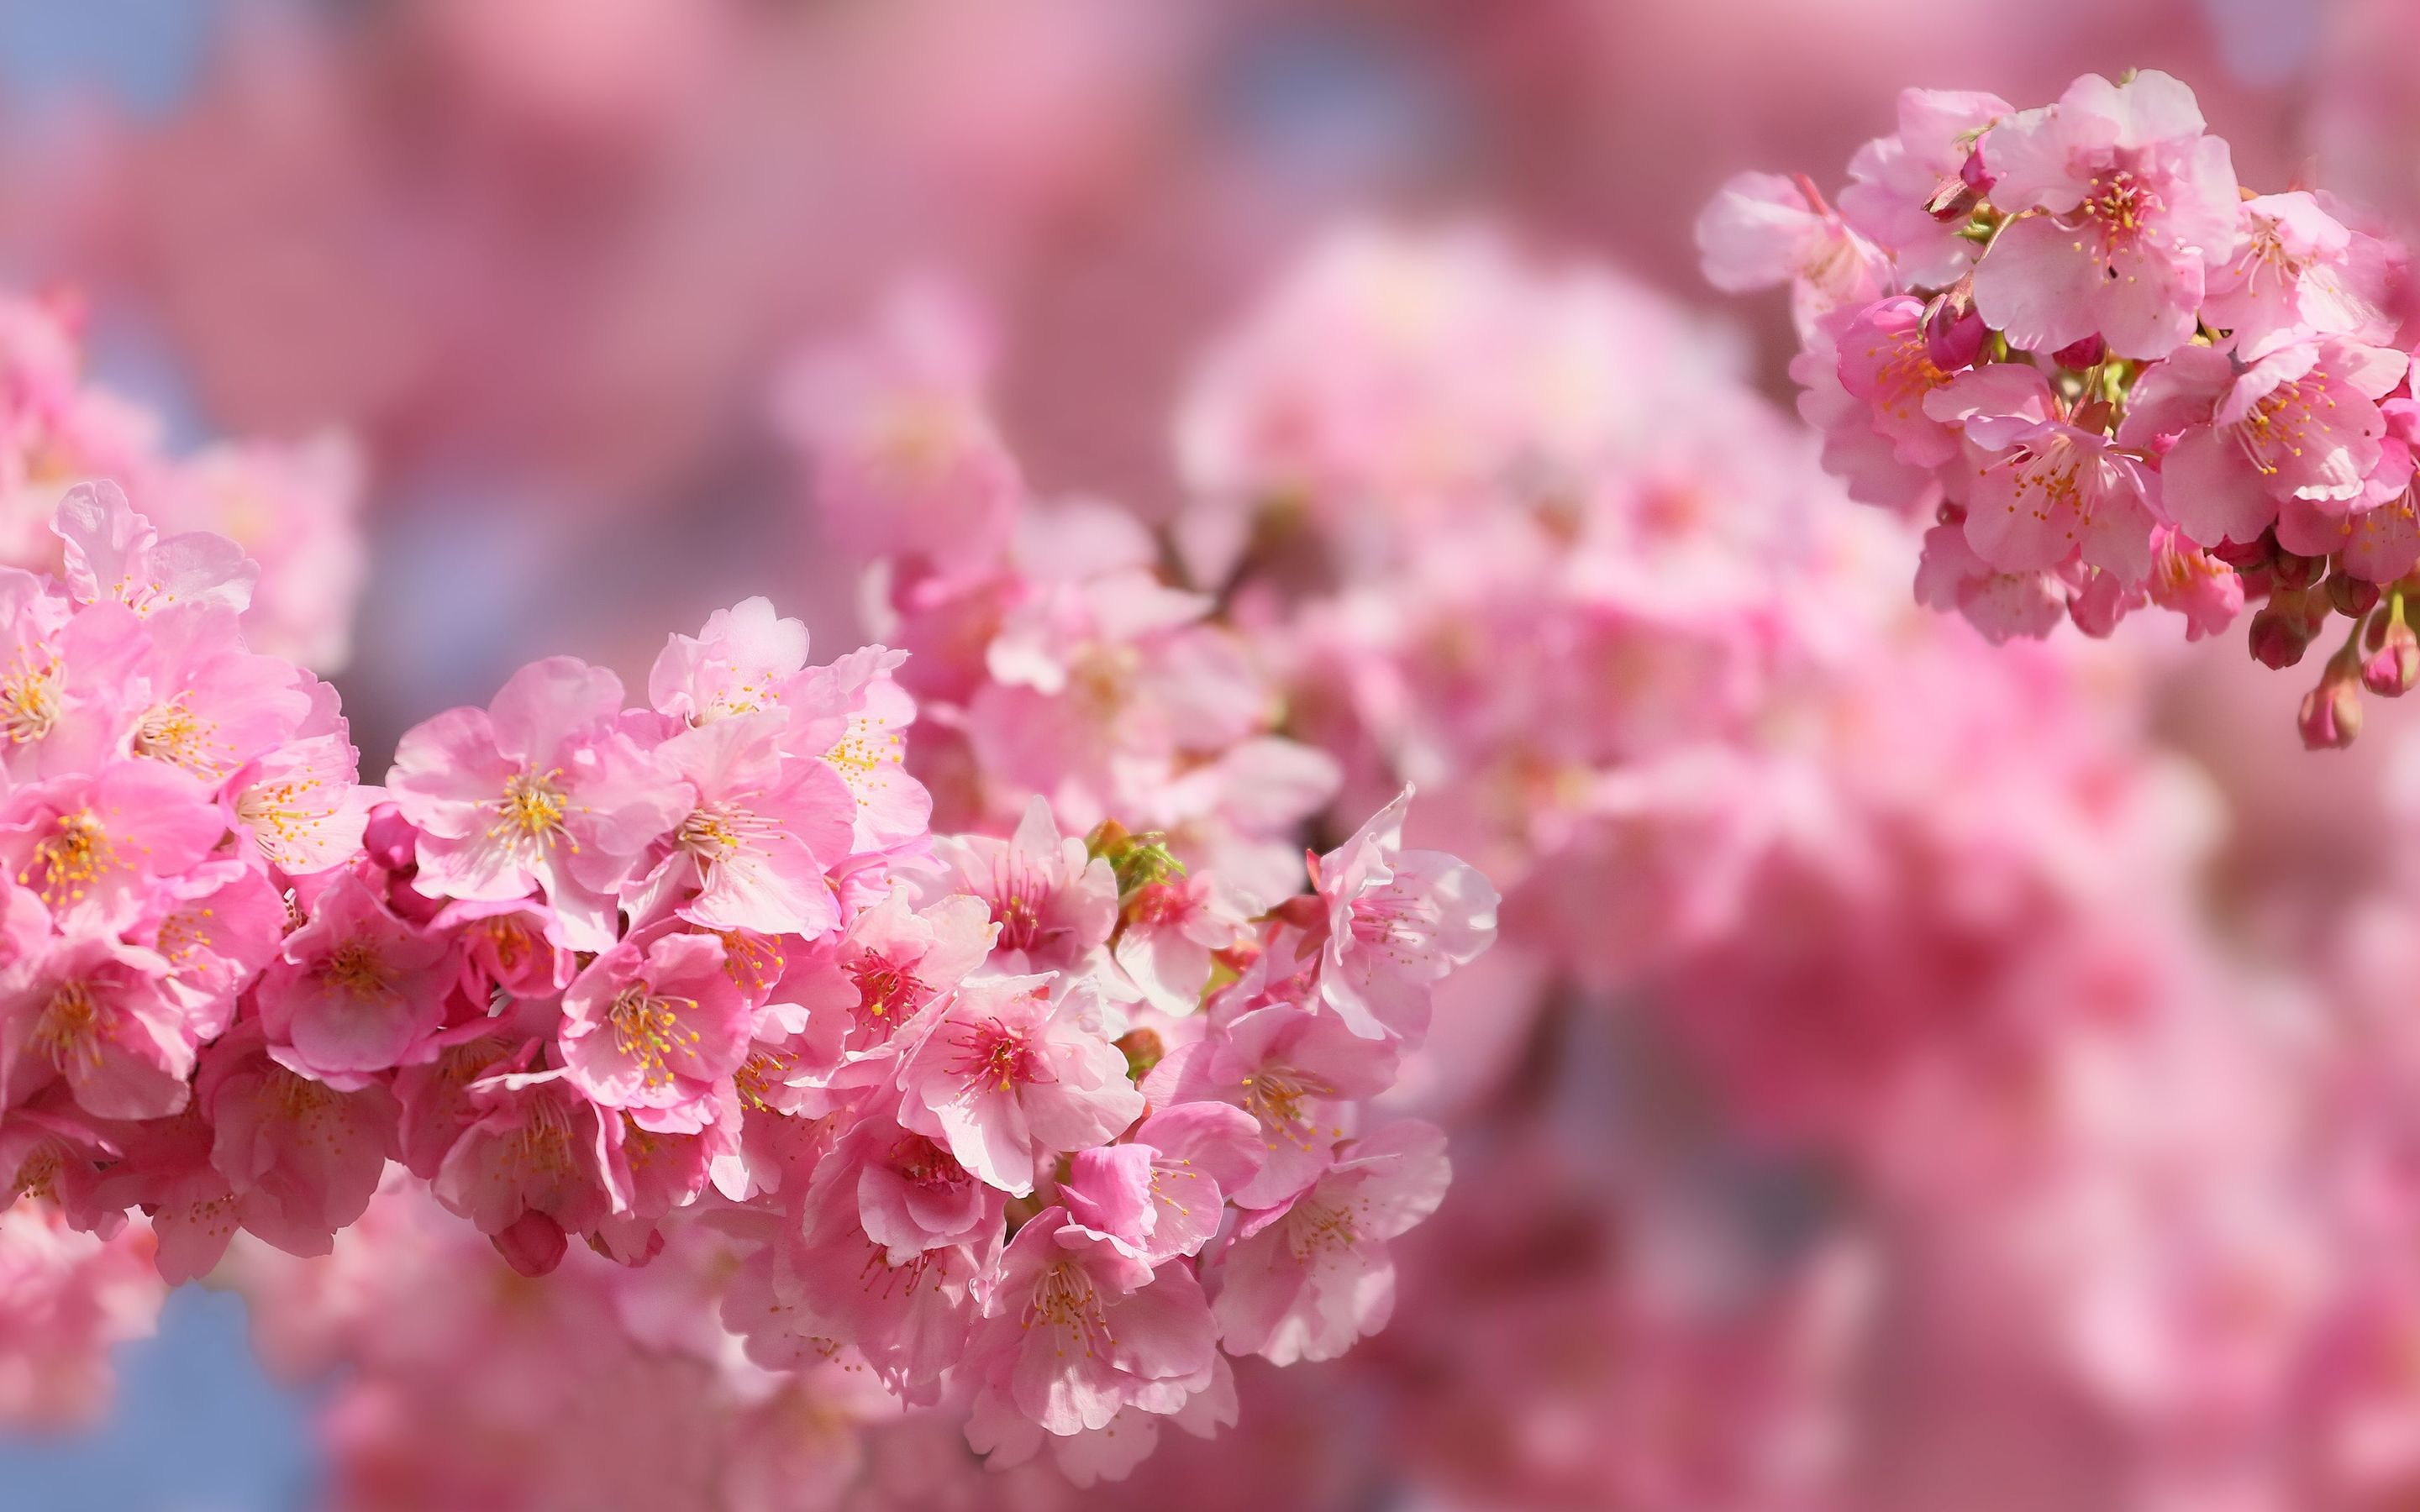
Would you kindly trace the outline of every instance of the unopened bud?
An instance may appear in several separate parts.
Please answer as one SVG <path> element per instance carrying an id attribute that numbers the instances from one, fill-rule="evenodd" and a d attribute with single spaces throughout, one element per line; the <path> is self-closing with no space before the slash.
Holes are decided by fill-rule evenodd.
<path id="1" fill-rule="evenodd" d="M 1933 299 L 1927 311 L 1924 328 L 1928 357 L 1933 365 L 1944 372 L 1954 372 L 1972 366 L 1981 354 L 1990 331 L 1973 306 L 1971 279 L 1962 279 L 1955 286 Z"/>
<path id="2" fill-rule="evenodd" d="M 1925 204 L 1926 212 L 1938 222 L 1954 223 L 1967 219 L 1981 199 L 1979 192 L 1964 181 L 1962 175 L 1943 177 Z"/>
<path id="3" fill-rule="evenodd" d="M 2299 712 L 2298 726 L 2306 749 L 2340 748 L 2351 745 L 2361 732 L 2363 714 L 2358 682 L 2349 671 L 2350 656 L 2332 657 L 2319 684 L 2305 696 Z"/>
<path id="4" fill-rule="evenodd" d="M 2054 360 L 2062 367 L 2074 372 L 2088 369 L 2102 360 L 2106 353 L 2106 344 L 2097 332 L 2059 349 L 2054 355 Z"/>
<path id="5" fill-rule="evenodd" d="M 2326 566 L 2325 558 L 2302 556 L 2281 550 L 2276 553 L 2272 563 L 2272 579 L 2276 588 L 2296 590 L 2308 588 L 2318 582 Z"/>
<path id="6" fill-rule="evenodd" d="M 2283 670 L 2296 665 L 2305 653 L 2314 633 L 2309 625 L 2304 592 L 2297 590 L 2278 590 L 2250 619 L 2249 644 L 2253 657 L 2273 670 Z"/>
<path id="7" fill-rule="evenodd" d="M 2403 620 L 2399 598 L 2382 623 L 2382 629 L 2372 633 L 2372 651 L 2362 666 L 2362 682 L 2371 691 L 2382 697 L 2399 697 L 2420 683 L 2420 636 Z"/>
<path id="8" fill-rule="evenodd" d="M 1995 177 L 1985 163 L 1981 146 L 1979 141 L 1961 165 L 1958 177 L 1979 195 L 1988 193 L 1995 180 Z"/>
<path id="9" fill-rule="evenodd" d="M 2242 572 L 2265 567 L 2276 552 L 2276 546 L 2273 535 L 2266 532 L 2259 537 L 2245 543 L 2225 542 L 2208 548 L 2212 556 Z"/>
<path id="10" fill-rule="evenodd" d="M 2340 570 L 2332 574 L 2326 583 L 2330 602 L 2337 612 L 2349 618 L 2359 619 L 2369 612 L 2377 604 L 2381 595 L 2379 585 L 2369 580 L 2351 576 Z"/>

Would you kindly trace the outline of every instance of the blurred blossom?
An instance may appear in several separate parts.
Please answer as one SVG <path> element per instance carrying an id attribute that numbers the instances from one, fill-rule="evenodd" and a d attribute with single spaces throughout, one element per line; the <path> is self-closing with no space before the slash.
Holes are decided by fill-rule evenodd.
<path id="1" fill-rule="evenodd" d="M 830 1509 L 1399 1507 L 1435 1512 L 2380 1512 L 2420 1498 L 2420 1036 L 2412 1028 L 2420 747 L 2393 701 L 2413 677 L 2412 282 L 2420 29 L 2399 0 L 1435 5 L 467 0 L 142 6 L 144 27 L 1 4 L 0 410 L 1 565 L 0 809 L 0 1423 L 49 1431 L 107 1412 L 116 1344 L 151 1332 L 170 1282 L 204 1276 L 241 1296 L 260 1358 L 313 1416 L 329 1507 Z"/>

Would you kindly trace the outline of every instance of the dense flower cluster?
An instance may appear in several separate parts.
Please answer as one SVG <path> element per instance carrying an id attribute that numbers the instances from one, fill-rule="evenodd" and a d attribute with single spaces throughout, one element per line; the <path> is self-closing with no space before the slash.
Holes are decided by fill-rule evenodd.
<path id="1" fill-rule="evenodd" d="M 636 709 L 613 673 L 564 657 L 524 667 L 485 709 L 453 709 L 406 733 L 383 793 L 362 788 L 334 696 L 306 671 L 245 648 L 237 625 L 258 568 L 223 537 L 161 536 L 107 485 L 72 491 L 58 516 L 66 579 L 0 581 L 15 618 L 5 700 L 11 788 L 0 823 L 8 959 L 0 1063 L 0 1133 L 17 1196 L 104 1236 L 142 1208 L 171 1283 L 211 1271 L 238 1229 L 292 1255 L 323 1255 L 369 1205 L 394 1158 L 526 1275 L 552 1272 L 576 1238 L 631 1266 L 702 1226 L 727 1257 L 721 1317 L 764 1369 L 805 1370 L 843 1350 L 910 1406 L 953 1403 L 976 1448 L 1012 1464 L 1043 1449 L 1091 1474 L 1132 1465 L 1164 1416 L 1200 1431 L 1234 1416 L 1225 1355 L 1328 1359 L 1387 1319 L 1388 1243 L 1435 1208 L 1448 1176 L 1438 1132 L 1361 1118 L 1422 1036 L 1433 985 L 1489 943 L 1496 898 L 1470 867 L 1401 843 L 1406 793 L 1311 866 L 1310 892 L 1249 893 L 1114 821 L 1068 836 L 1038 797 L 1009 835 L 934 836 L 927 794 L 902 765 L 917 707 L 892 676 L 904 656 L 875 646 L 810 667 L 804 628 L 752 598 L 669 642 Z"/>
<path id="2" fill-rule="evenodd" d="M 2052 105 L 2021 111 L 1992 94 L 1912 90 L 1901 95 L 1898 131 L 1859 150 L 1836 208 L 1805 178 L 1747 173 L 1728 182 L 1697 226 L 1708 277 L 1726 290 L 1790 285 L 1804 350 L 1792 366 L 1805 416 L 1825 435 L 1825 461 L 1859 500 L 1937 520 L 1926 535 L 1916 590 L 1929 607 L 1960 612 L 1993 640 L 2046 635 L 2063 616 L 2099 635 L 2148 603 L 2182 616 L 2189 640 L 2225 630 L 2251 602 L 2250 651 L 2271 668 L 2295 665 L 2337 615 L 2350 623 L 2300 717 L 2306 744 L 2339 747 L 2359 733 L 2361 688 L 2397 697 L 2420 679 L 2420 650 L 2406 608 L 2420 550 L 2412 452 L 2420 424 L 2394 307 L 2407 255 L 2327 194 L 2301 188 L 2258 194 L 2239 185 L 2226 141 L 2209 132 L 2191 89 L 2167 74 L 2148 70 L 2116 83 L 2087 74 Z"/>

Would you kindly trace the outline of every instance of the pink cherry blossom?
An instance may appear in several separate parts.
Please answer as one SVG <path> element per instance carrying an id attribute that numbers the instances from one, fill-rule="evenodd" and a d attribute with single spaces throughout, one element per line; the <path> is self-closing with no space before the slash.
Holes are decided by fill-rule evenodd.
<path id="1" fill-rule="evenodd" d="M 822 762 L 788 755 L 783 748 L 784 715 L 730 717 L 673 735 L 655 749 L 657 758 L 695 795 L 695 804 L 674 825 L 666 854 L 644 885 L 644 896 L 705 927 L 814 938 L 839 923 L 839 910 L 826 878 L 827 864 L 843 858 L 849 845 L 854 805 L 839 776 Z M 644 918 L 655 910 L 644 903 L 633 911 Z"/>
<path id="2" fill-rule="evenodd" d="M 648 754 L 613 723 L 622 707 L 622 688 L 613 674 L 561 656 L 532 664 L 510 679 L 487 710 L 457 709 L 416 726 L 400 740 L 388 786 L 403 816 L 420 830 L 416 886 L 428 896 L 506 902 L 540 889 L 579 948 L 602 949 L 612 943 L 613 891 L 627 878 L 646 846 L 678 822 L 683 806 Z"/>
<path id="3" fill-rule="evenodd" d="M 1335 1358 L 1362 1336 L 1385 1325 L 1394 1304 L 1394 1268 L 1387 1243 L 1427 1217 L 1442 1199 L 1449 1173 L 1440 1132 L 1428 1125 L 1407 1122 L 1389 1126 L 1346 1148 L 1326 1174 L 1287 1200 L 1252 1213 L 1218 1257 L 1219 1289 L 1215 1306 L 1220 1344 L 1233 1354 L 1262 1354 L 1280 1365 Z"/>
<path id="4" fill-rule="evenodd" d="M 2141 582 L 2149 567 L 2152 474 L 2148 466 L 2101 434 L 2070 424 L 2038 369 L 2016 364 L 1998 364 L 1962 374 L 1925 400 L 1928 414 L 1963 426 L 1967 457 L 1960 476 L 1967 504 L 1965 536 L 1978 557 L 2002 572 L 2022 572 L 2057 566 L 2076 557 L 2129 584 Z"/>
<path id="5" fill-rule="evenodd" d="M 1793 289 L 1793 312 L 1803 332 L 1833 310 L 1863 306 L 1886 291 L 1885 256 L 1818 198 L 1805 181 L 1770 174 L 1745 173 L 1727 180 L 1699 217 L 1695 232 L 1705 275 L 1718 288 L 1738 293 L 1788 283 Z"/>
<path id="6" fill-rule="evenodd" d="M 1012 839 L 983 837 L 954 838 L 937 844 L 937 854 L 951 869 L 954 889 L 983 900 L 998 928 L 995 959 L 1005 972 L 1069 968 L 1107 943 L 1117 918 L 1118 888 L 1109 862 L 1089 855 L 1081 838 L 1062 836 L 1047 804 L 1037 797 L 1030 804 Z"/>
<path id="7" fill-rule="evenodd" d="M 1913 286 L 1944 289 L 1967 270 L 1977 255 L 1975 243 L 1962 236 L 1963 216 L 1945 220 L 1933 213 L 1932 205 L 1946 180 L 1957 181 L 1981 133 L 2014 108 L 1990 93 L 1909 88 L 1898 96 L 1898 133 L 1869 141 L 1851 159 L 1848 171 L 1853 181 L 1838 193 L 1840 212 L 1850 224 L 1890 255 L 1900 283 Z"/>
<path id="8" fill-rule="evenodd" d="M 2391 254 L 2383 241 L 2348 228 L 2305 190 L 2257 196 L 2243 203 L 2243 239 L 2233 259 L 2209 273 L 2203 316 L 2211 328 L 2227 332 L 2238 350 L 2257 359 L 2280 337 L 2342 335 L 2358 342 L 2380 344 L 2393 339 L 2395 325 L 2386 312 Z"/>
<path id="9" fill-rule="evenodd" d="M 748 1053 L 752 1017 L 740 989 L 726 970 L 726 949 L 716 935 L 661 932 L 649 940 L 637 937 L 615 944 L 583 970 L 564 995 L 561 1048 L 571 1083 L 605 1107 L 629 1109 L 641 1123 L 666 1132 L 692 1132 L 712 1118 L 707 1099 L 740 1065 Z"/>
<path id="10" fill-rule="evenodd" d="M 1016 1413 L 1057 1436 L 1103 1427 L 1125 1406 L 1167 1412 L 1210 1383 L 1217 1353 L 1210 1308 L 1190 1265 L 1174 1261 L 1155 1269 L 1077 1222 L 1063 1209 L 1050 1209 L 1022 1227 L 1002 1257 L 1000 1277 L 969 1346 L 966 1368 L 983 1393 L 1005 1398 Z"/>
<path id="11" fill-rule="evenodd" d="M 346 874 L 316 896 L 308 921 L 287 936 L 256 988 L 262 1026 L 282 1063 L 302 1073 L 340 1086 L 363 1084 L 367 1074 L 414 1060 L 442 1026 L 444 990 L 459 968 L 451 940 L 396 918 L 361 880 Z"/>
<path id="12" fill-rule="evenodd" d="M 1319 977 L 1322 1001 L 1359 1036 L 1404 1035 L 1419 1024 L 1426 988 L 1483 950 L 1496 935 L 1497 891 L 1476 869 L 1443 852 L 1403 849 L 1401 833 L 1413 792 L 1408 787 L 1342 845 L 1318 859 L 1316 887 L 1326 913 L 1327 934 Z"/>
<path id="13" fill-rule="evenodd" d="M 1019 1197 L 1031 1193 L 1048 1158 L 1107 1143 L 1144 1111 L 1144 1099 L 1128 1079 L 1125 1058 L 1110 1042 L 1101 995 L 1088 982 L 1078 982 L 1053 1001 L 1049 977 L 991 977 L 961 984 L 898 1072 L 904 1095 L 898 1119 L 908 1128 L 942 1141 L 959 1163 L 984 1181 Z"/>
<path id="14" fill-rule="evenodd" d="M 1980 145 L 1995 204 L 2015 217 L 2001 229 L 1974 270 L 1974 301 L 1984 318 L 2018 347 L 2047 353 L 2099 334 L 2122 356 L 2154 360 L 2174 351 L 2192 335 L 2208 272 L 2223 267 L 2236 251 L 2241 226 L 2235 174 L 2226 142 L 2204 133 L 2204 120 L 2191 89 L 2167 74 L 2147 69 L 2119 85 L 2093 74 L 2077 80 L 2055 105 L 2007 115 L 1990 129 Z"/>

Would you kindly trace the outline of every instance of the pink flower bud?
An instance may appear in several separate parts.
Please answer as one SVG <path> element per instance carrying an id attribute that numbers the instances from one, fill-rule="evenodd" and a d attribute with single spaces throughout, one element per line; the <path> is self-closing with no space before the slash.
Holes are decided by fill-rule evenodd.
<path id="1" fill-rule="evenodd" d="M 2255 658 L 2273 670 L 2285 670 L 2300 662 L 2313 636 L 2302 592 L 2283 589 L 2251 617 L 2249 634 L 2250 650 Z"/>
<path id="2" fill-rule="evenodd" d="M 2333 574 L 2327 580 L 2326 586 L 2330 601 L 2336 611 L 2350 618 L 2359 619 L 2377 605 L 2381 592 L 2375 582 L 2339 571 Z"/>
<path id="3" fill-rule="evenodd" d="M 1978 194 L 1988 193 L 1995 181 L 1995 177 L 1985 163 L 1981 143 L 1978 142 L 1961 165 L 1959 177 L 1963 183 Z"/>
<path id="4" fill-rule="evenodd" d="M 1971 304 L 1971 283 L 1962 279 L 1959 285 L 1935 299 L 1928 310 L 1924 328 L 1928 358 L 1942 372 L 1954 372 L 1972 366 L 1981 353 L 1990 330 Z"/>
<path id="5" fill-rule="evenodd" d="M 2073 371 L 2087 369 L 2102 361 L 2106 351 L 2105 341 L 2097 333 L 2059 348 L 2054 355 L 2054 359 L 2061 367 Z"/>
<path id="6" fill-rule="evenodd" d="M 2348 747 L 2359 736 L 2363 715 L 2358 687 L 2352 679 L 2341 674 L 2339 661 L 2332 659 L 2329 671 L 2302 702 L 2297 722 L 2305 748 L 2316 750 Z"/>
<path id="7" fill-rule="evenodd" d="M 2372 692 L 2383 697 L 2399 697 L 2420 683 L 2420 636 L 2399 618 L 2387 625 L 2380 644 L 2362 667 L 2362 683 Z"/>
<path id="8" fill-rule="evenodd" d="M 2317 582 L 2326 564 L 2324 558 L 2300 556 L 2293 553 L 2279 551 L 2271 563 L 2272 579 L 2277 590 L 2300 590 L 2309 588 Z"/>

